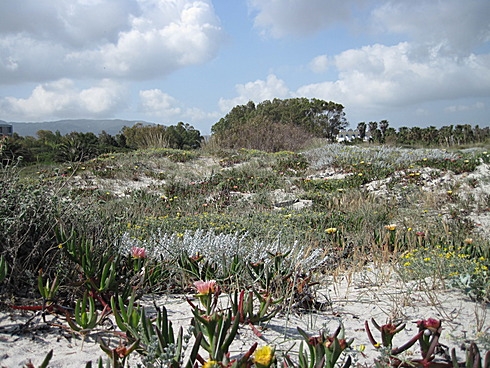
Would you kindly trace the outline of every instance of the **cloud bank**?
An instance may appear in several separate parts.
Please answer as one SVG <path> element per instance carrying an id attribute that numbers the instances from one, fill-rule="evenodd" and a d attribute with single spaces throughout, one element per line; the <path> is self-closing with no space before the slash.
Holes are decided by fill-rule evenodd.
<path id="1" fill-rule="evenodd" d="M 341 103 L 348 108 L 348 118 L 353 123 L 379 116 L 388 119 L 398 110 L 415 118 L 472 119 L 489 123 L 490 97 L 490 2 L 486 0 L 412 0 L 344 0 L 235 0 L 249 11 L 239 15 L 230 4 L 208 0 L 45 0 L 24 0 L 20 2 L 0 1 L 0 120 L 39 121 L 58 118 L 103 117 L 125 117 L 127 113 L 133 114 L 130 118 L 157 119 L 166 123 L 180 121 L 205 124 L 207 129 L 234 106 L 253 100 L 257 103 L 267 99 L 297 97 L 320 98 Z M 209 88 L 201 92 L 204 103 L 181 87 L 193 88 L 195 83 Z"/>

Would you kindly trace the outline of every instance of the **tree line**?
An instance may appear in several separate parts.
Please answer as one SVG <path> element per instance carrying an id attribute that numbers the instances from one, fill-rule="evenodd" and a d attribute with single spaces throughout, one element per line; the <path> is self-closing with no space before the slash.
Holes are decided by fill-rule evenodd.
<path id="1" fill-rule="evenodd" d="M 349 126 L 342 104 L 318 99 L 292 98 L 267 100 L 256 105 L 252 100 L 243 105 L 238 105 L 211 127 L 212 134 L 209 142 L 214 147 L 221 149 L 254 149 L 271 152 L 286 150 L 297 151 L 306 147 L 312 139 L 320 138 L 334 143 L 339 133 Z M 101 134 L 73 132 L 62 136 L 59 131 L 39 130 L 36 137 L 22 137 L 14 133 L 13 137 L 0 137 L 0 147 L 1 163 L 10 162 L 21 156 L 24 162 L 49 162 L 84 161 L 105 153 L 151 148 L 197 149 L 201 147 L 203 140 L 200 132 L 190 125 L 180 122 L 172 126 L 136 124 L 132 127 L 123 127 L 118 135 L 113 136 L 103 131 Z M 468 124 L 448 125 L 438 129 L 432 125 L 426 128 L 414 127 L 402 127 L 397 130 L 389 125 L 388 120 L 361 122 L 357 124 L 358 137 L 353 143 L 366 141 L 382 144 L 425 146 L 451 146 L 490 142 L 490 127 L 472 126 Z"/>
<path id="2" fill-rule="evenodd" d="M 103 131 L 98 136 L 91 132 L 84 133 L 78 132 L 73 132 L 62 136 L 59 131 L 53 132 L 49 130 L 40 130 L 36 133 L 37 137 L 22 137 L 15 133 L 10 137 L 0 137 L 0 153 L 1 161 L 4 165 L 9 163 L 16 162 L 21 158 L 23 163 L 46 162 L 82 162 L 94 158 L 103 153 L 116 152 L 122 152 L 140 149 L 153 148 L 196 149 L 201 146 L 203 139 L 199 131 L 190 125 L 180 122 L 176 125 L 169 126 L 157 125 L 145 125 L 138 123 L 131 127 L 123 127 L 118 135 L 113 136 Z"/>
<path id="3" fill-rule="evenodd" d="M 473 126 L 469 124 L 448 125 L 437 128 L 434 126 L 429 126 L 424 128 L 403 126 L 397 129 L 389 126 L 388 120 L 383 120 L 379 122 L 373 121 L 368 123 L 362 122 L 358 123 L 357 128 L 359 132 L 359 140 L 363 141 L 368 140 L 376 143 L 396 145 L 446 147 L 483 143 L 490 141 L 490 127 L 484 127 L 482 128 L 478 125 Z"/>

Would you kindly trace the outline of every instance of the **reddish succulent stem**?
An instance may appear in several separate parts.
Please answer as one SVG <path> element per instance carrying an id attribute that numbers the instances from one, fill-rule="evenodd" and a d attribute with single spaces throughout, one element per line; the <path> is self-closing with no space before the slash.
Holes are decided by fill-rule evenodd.
<path id="1" fill-rule="evenodd" d="M 396 355 L 406 350 L 415 344 L 422 335 L 425 332 L 423 331 L 419 331 L 413 338 L 406 343 L 400 347 L 399 347 L 392 349 L 391 353 L 392 355 Z"/>
<path id="2" fill-rule="evenodd" d="M 21 306 L 10 305 L 9 307 L 13 309 L 19 310 L 36 311 L 42 311 L 46 310 L 46 311 L 50 312 L 54 311 L 63 313 L 66 312 L 66 308 L 56 304 L 51 304 L 47 306 L 40 305 L 26 306 L 25 305 Z"/>
<path id="3" fill-rule="evenodd" d="M 243 311 L 244 305 L 244 295 L 245 291 L 243 289 L 240 293 L 239 297 L 238 306 L 238 312 L 239 318 L 241 323 L 243 323 L 245 319 L 244 310 Z"/>
<path id="4" fill-rule="evenodd" d="M 440 335 L 442 331 L 442 327 L 439 327 L 434 333 L 433 338 L 431 341 L 431 343 L 425 357 L 424 356 L 424 360 L 430 359 L 435 350 L 436 346 L 437 346 Z"/>
<path id="5" fill-rule="evenodd" d="M 373 324 L 377 330 L 381 331 L 381 328 L 378 323 L 374 320 L 374 318 L 371 319 L 371 320 Z"/>
<path id="6" fill-rule="evenodd" d="M 371 332 L 368 321 L 366 319 L 365 324 L 365 326 L 366 332 L 371 343 L 374 347 L 378 347 L 379 345 L 377 341 L 374 338 Z"/>
<path id="7" fill-rule="evenodd" d="M 262 336 L 261 332 L 250 322 L 249 321 L 249 325 L 253 332 L 257 337 L 261 338 Z"/>

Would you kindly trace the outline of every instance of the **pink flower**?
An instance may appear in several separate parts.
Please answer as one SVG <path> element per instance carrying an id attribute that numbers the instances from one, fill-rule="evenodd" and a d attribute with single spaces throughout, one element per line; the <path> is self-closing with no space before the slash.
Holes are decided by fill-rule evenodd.
<path id="1" fill-rule="evenodd" d="M 141 248 L 135 246 L 131 248 L 131 254 L 133 258 L 137 259 L 141 258 L 145 258 L 147 257 L 146 250 L 145 248 Z"/>
<path id="2" fill-rule="evenodd" d="M 208 295 L 213 294 L 217 291 L 218 287 L 215 280 L 211 280 L 207 281 L 198 281 L 194 282 L 194 286 L 196 287 L 198 294 L 199 295 Z"/>
<path id="3" fill-rule="evenodd" d="M 441 321 L 438 320 L 433 318 L 429 318 L 426 320 L 421 320 L 417 321 L 417 325 L 419 328 L 420 329 L 427 329 L 433 332 L 436 332 L 438 328 L 439 329 L 441 325 Z"/>

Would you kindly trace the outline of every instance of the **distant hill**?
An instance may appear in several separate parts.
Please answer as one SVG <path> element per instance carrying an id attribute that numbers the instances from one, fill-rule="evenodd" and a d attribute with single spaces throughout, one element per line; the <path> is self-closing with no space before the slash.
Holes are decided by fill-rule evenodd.
<path id="1" fill-rule="evenodd" d="M 57 121 L 33 123 L 27 122 L 10 122 L 0 121 L 0 123 L 13 124 L 13 131 L 21 136 L 30 136 L 35 137 L 38 130 L 48 130 L 54 132 L 58 131 L 63 135 L 73 132 L 80 132 L 84 133 L 91 132 L 97 135 L 104 131 L 111 135 L 115 135 L 119 133 L 124 126 L 132 127 L 135 123 L 141 123 L 145 125 L 152 125 L 152 123 L 141 121 L 135 121 L 116 119 L 95 120 L 95 119 L 76 119 L 72 120 L 61 120 Z"/>

